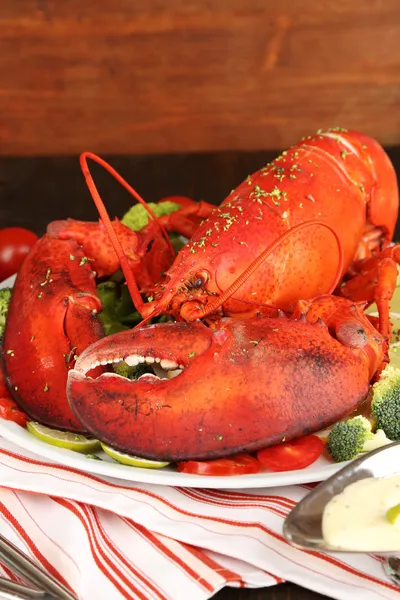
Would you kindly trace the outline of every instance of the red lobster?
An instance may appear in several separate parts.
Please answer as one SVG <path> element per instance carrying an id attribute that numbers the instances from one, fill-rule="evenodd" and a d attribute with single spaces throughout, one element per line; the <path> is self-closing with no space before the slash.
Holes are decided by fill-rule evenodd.
<path id="1" fill-rule="evenodd" d="M 398 211 L 398 193 L 395 172 L 385 152 L 374 140 L 353 131 L 327 130 L 305 139 L 243 182 L 226 200 L 206 217 L 160 281 L 148 290 L 149 302 L 144 303 L 101 202 L 83 157 L 82 166 L 105 227 L 109 230 L 135 304 L 146 319 L 165 312 L 179 321 L 208 320 L 212 329 L 198 323 L 176 323 L 172 325 L 142 327 L 130 336 L 110 338 L 86 351 L 70 373 L 68 399 L 74 413 L 85 428 L 121 449 L 160 459 L 168 454 L 150 435 L 152 431 L 165 436 L 171 447 L 168 457 L 181 458 L 226 455 L 244 447 L 255 448 L 320 428 L 354 409 L 367 392 L 368 384 L 385 358 L 390 331 L 389 304 L 397 278 L 398 247 L 390 247 Z M 134 385 L 108 372 L 94 382 L 84 377 L 92 367 L 129 357 L 169 368 L 187 368 L 169 383 L 154 384 L 149 376 Z M 328 312 L 315 302 L 328 328 L 290 319 L 275 320 L 280 311 L 295 314 L 299 299 L 308 300 L 334 291 L 353 300 L 376 301 L 379 312 L 379 332 L 361 318 L 358 307 L 344 298 L 331 299 Z M 285 393 L 291 381 L 308 389 L 318 381 L 320 394 L 331 401 L 322 408 L 320 396 L 314 394 L 307 403 L 309 419 L 290 393 Z M 245 426 L 246 434 L 234 441 L 229 435 L 217 434 L 231 441 L 215 446 L 213 429 L 206 414 L 208 405 L 218 427 L 226 417 L 226 425 L 238 433 Z M 260 348 L 253 362 L 232 358 L 250 344 Z M 348 394 L 339 395 L 337 377 L 339 364 L 346 381 L 355 381 Z M 218 395 L 234 384 L 238 390 L 239 372 L 248 387 L 248 393 Z M 197 386 L 200 376 L 207 379 L 208 393 L 195 399 L 192 392 L 205 390 L 205 384 Z M 258 368 L 269 373 L 268 395 L 263 392 L 266 377 L 256 374 Z M 273 397 L 275 410 L 256 414 Z M 33 415 L 34 398 L 22 406 Z M 229 335 L 220 352 L 214 342 Z M 195 428 L 204 421 L 208 423 L 200 437 Z M 6 373 L 10 373 L 10 354 L 4 356 Z M 150 385 L 142 400 L 135 393 Z M 232 362 L 235 366 L 231 384 L 228 371 Z M 180 421 L 191 434 L 186 436 L 180 431 Z M 255 335 L 257 331 L 265 333 L 266 343 Z M 114 342 L 119 352 L 111 355 L 105 347 L 114 349 Z M 249 378 L 244 379 L 246 365 L 251 366 Z M 127 443 L 140 430 L 140 440 Z M 101 423 L 94 412 L 101 405 Z M 173 403 L 170 394 L 181 386 Z M 170 439 L 182 435 L 182 445 Z M 250 404 L 249 394 L 261 399 Z M 280 423 L 278 412 L 285 414 L 284 424 Z M 176 432 L 170 427 L 176 416 Z M 19 318 L 11 310 L 11 321 Z M 331 368 L 320 369 L 321 361 Z"/>

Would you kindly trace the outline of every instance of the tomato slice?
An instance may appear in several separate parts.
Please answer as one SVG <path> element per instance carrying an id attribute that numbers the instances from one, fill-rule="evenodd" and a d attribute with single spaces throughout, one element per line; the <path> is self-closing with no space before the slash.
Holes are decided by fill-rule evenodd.
<path id="1" fill-rule="evenodd" d="M 22 427 L 25 427 L 28 419 L 27 415 L 21 411 L 19 409 L 13 400 L 7 397 L 0 397 L 0 418 L 11 421 L 15 422 Z"/>
<path id="2" fill-rule="evenodd" d="M 257 458 L 263 466 L 273 471 L 285 471 L 302 469 L 308 466 L 317 460 L 322 453 L 324 446 L 323 441 L 318 437 L 314 435 L 308 435 L 306 436 L 263 449 L 257 453 Z"/>
<path id="3" fill-rule="evenodd" d="M 207 461 L 189 461 L 178 463 L 177 468 L 178 472 L 188 473 L 200 475 L 225 476 L 248 474 L 256 473 L 260 471 L 261 465 L 258 460 L 245 453 L 242 453 L 228 458 L 224 458 Z"/>

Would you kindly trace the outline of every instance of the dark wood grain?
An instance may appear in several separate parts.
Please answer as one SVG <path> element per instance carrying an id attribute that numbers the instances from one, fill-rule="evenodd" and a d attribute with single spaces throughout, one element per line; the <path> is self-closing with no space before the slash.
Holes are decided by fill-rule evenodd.
<path id="1" fill-rule="evenodd" d="M 2 157 L 0 161 L 0 225 L 24 225 L 42 235 L 49 221 L 69 216 L 84 220 L 98 219 L 97 213 L 81 172 L 78 158 L 55 157 L 51 158 L 16 158 Z M 226 153 L 215 154 L 146 156 L 114 156 L 106 157 L 109 161 L 147 201 L 156 201 L 165 196 L 176 194 L 187 195 L 198 200 L 203 199 L 216 204 L 220 203 L 232 189 L 251 172 L 258 169 L 276 154 L 264 152 L 252 153 Z M 133 203 L 132 198 L 107 173 L 92 163 L 91 168 L 102 196 L 112 216 L 121 216 Z"/>
<path id="2" fill-rule="evenodd" d="M 4 155 L 66 155 L 88 150 L 112 154 L 261 149 L 287 146 L 320 127 L 337 126 L 357 128 L 387 144 L 400 143 L 400 5 L 398 0 L 355 2 L 347 0 L 279 0 L 168 0 L 85 0 L 20 0 L 0 3 L 0 152 Z"/>
<path id="3" fill-rule="evenodd" d="M 78 157 L 16 158 L 0 157 L 0 226 L 25 226 L 42 235 L 49 221 L 69 217 L 84 220 L 93 220 L 99 218 L 80 169 Z M 223 152 L 217 153 L 147 156 L 106 156 L 109 161 L 147 201 L 157 201 L 161 198 L 172 194 L 187 195 L 197 200 L 203 199 L 218 205 L 247 175 L 257 170 L 279 153 L 278 151 L 260 152 Z M 121 217 L 133 202 L 130 196 L 107 173 L 93 164 L 92 170 L 103 199 L 112 216 Z M 400 148 L 387 148 L 388 153 L 400 178 Z M 400 238 L 400 227 L 396 234 Z"/>
<path id="4" fill-rule="evenodd" d="M 98 218 L 88 192 L 76 158 L 12 158 L 2 157 L 0 161 L 0 227 L 19 225 L 27 227 L 42 235 L 49 220 L 71 217 L 88 220 Z M 277 153 L 256 152 L 250 153 L 226 152 L 215 154 L 160 156 L 114 156 L 109 159 L 149 202 L 170 194 L 186 194 L 196 199 L 204 199 L 217 204 L 248 174 L 259 168 Z M 326 600 L 327 597 L 290 583 L 272 587 L 253 590 L 226 588 L 214 596 L 218 600 Z M 111 214 L 119 216 L 132 204 L 131 198 L 106 173 L 96 169 L 96 180 Z M 389 149 L 389 154 L 400 177 L 400 147 Z M 399 226 L 395 235 L 400 238 Z"/>

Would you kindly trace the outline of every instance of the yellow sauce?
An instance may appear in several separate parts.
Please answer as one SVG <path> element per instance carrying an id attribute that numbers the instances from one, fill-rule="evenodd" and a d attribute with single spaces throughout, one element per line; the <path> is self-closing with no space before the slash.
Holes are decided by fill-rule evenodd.
<path id="1" fill-rule="evenodd" d="M 343 492 L 331 499 L 324 509 L 322 524 L 323 537 L 326 543 L 339 550 L 381 552 L 400 551 L 400 518 L 395 525 L 389 521 L 386 515 L 388 509 L 400 503 L 400 475 L 383 478 L 368 478 L 357 481 L 346 487 Z"/>

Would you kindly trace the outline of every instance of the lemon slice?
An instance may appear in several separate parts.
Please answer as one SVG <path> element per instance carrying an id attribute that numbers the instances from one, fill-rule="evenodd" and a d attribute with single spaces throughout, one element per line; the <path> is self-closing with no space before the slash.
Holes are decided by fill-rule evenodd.
<path id="1" fill-rule="evenodd" d="M 101 447 L 105 453 L 116 461 L 122 464 L 137 467 L 148 468 L 155 469 L 164 467 L 170 464 L 169 462 L 166 462 L 150 460 L 131 455 L 121 452 L 110 446 L 104 443 L 101 443 Z"/>
<path id="2" fill-rule="evenodd" d="M 395 525 L 400 524 L 400 504 L 398 504 L 394 506 L 387 510 L 386 515 L 387 518 L 390 522 L 391 523 Z"/>
<path id="3" fill-rule="evenodd" d="M 396 368 L 400 368 L 400 345 L 396 346 L 393 346 L 389 348 L 389 353 L 390 365 Z"/>
<path id="4" fill-rule="evenodd" d="M 392 367 L 400 368 L 400 334 L 399 336 L 400 328 L 400 313 L 395 313 L 391 312 L 390 317 L 392 324 L 393 335 L 392 336 L 392 342 L 389 348 L 389 353 L 390 363 Z"/>
<path id="5" fill-rule="evenodd" d="M 41 440 L 51 445 L 68 449 L 83 453 L 90 453 L 100 449 L 100 442 L 95 439 L 88 438 L 83 435 L 70 432 L 53 429 L 43 425 L 35 421 L 27 421 L 27 430 Z"/>

